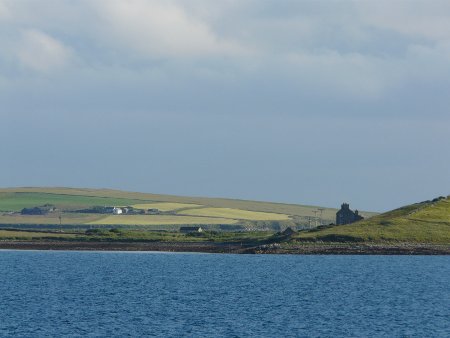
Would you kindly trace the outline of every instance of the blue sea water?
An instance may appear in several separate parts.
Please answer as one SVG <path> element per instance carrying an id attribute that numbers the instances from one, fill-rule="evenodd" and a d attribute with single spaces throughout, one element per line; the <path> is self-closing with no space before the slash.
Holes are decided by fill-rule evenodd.
<path id="1" fill-rule="evenodd" d="M 109 252 L 12 251 L 0 251 L 0 337 L 79 337 L 83 336 L 102 337 L 180 337 L 422 337 L 450 337 L 450 257 L 440 256 L 307 256 L 184 254 Z"/>

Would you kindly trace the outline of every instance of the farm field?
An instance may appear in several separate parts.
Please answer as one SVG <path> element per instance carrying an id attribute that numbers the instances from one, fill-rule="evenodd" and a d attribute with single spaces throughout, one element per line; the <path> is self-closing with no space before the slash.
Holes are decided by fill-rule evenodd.
<path id="1" fill-rule="evenodd" d="M 201 205 L 196 204 L 178 203 L 174 203 L 167 202 L 163 203 L 155 203 L 139 204 L 135 204 L 131 206 L 138 209 L 157 209 L 161 211 L 171 211 L 186 208 L 201 207 Z"/>
<path id="2" fill-rule="evenodd" d="M 101 219 L 89 222 L 86 224 L 99 225 L 172 225 L 176 224 L 183 225 L 190 225 L 225 224 L 233 224 L 237 223 L 237 220 L 231 219 L 208 217 L 179 216 L 173 215 L 112 215 L 101 218 Z"/>
<path id="3" fill-rule="evenodd" d="M 60 224 L 59 214 L 61 217 L 61 225 L 79 225 L 88 223 L 102 218 L 104 215 L 90 214 L 68 213 L 53 213 L 46 215 L 22 215 L 18 214 L 10 215 L 0 215 L 0 224 L 10 224 L 8 225 L 17 224 Z"/>
<path id="4" fill-rule="evenodd" d="M 124 198 L 117 198 L 97 196 L 90 196 L 76 195 L 35 192 L 3 192 L 0 188 L 0 211 L 19 211 L 26 208 L 47 204 L 51 204 L 60 209 L 74 209 L 83 208 L 95 205 L 103 206 L 106 205 L 130 205 L 138 203 L 143 201 Z"/>
<path id="5" fill-rule="evenodd" d="M 87 243 L 84 247 L 95 247 L 95 243 L 115 242 L 134 243 L 155 243 L 215 243 L 227 246 L 229 242 L 238 242 L 237 249 L 242 248 L 242 243 L 250 245 L 265 245 L 255 251 L 264 250 L 310 252 L 306 248 L 322 245 L 323 252 L 329 252 L 327 247 L 336 243 L 353 246 L 357 253 L 362 243 L 370 250 L 372 244 L 384 246 L 390 250 L 389 246 L 403 245 L 404 250 L 419 250 L 423 244 L 447 247 L 450 243 L 450 199 L 442 197 L 406 206 L 381 214 L 361 212 L 365 217 L 373 216 L 348 225 L 322 225 L 317 228 L 309 229 L 311 223 L 327 224 L 327 216 L 332 223 L 337 209 L 331 209 L 309 206 L 264 202 L 133 193 L 107 190 L 58 188 L 11 188 L 0 190 L 0 243 L 27 242 L 30 248 L 34 248 L 33 243 L 72 243 L 72 248 L 79 249 L 78 243 Z M 159 209 L 161 214 L 141 214 L 132 210 L 127 214 L 113 215 L 112 206 L 132 206 L 138 209 Z M 179 230 L 184 225 L 201 226 L 204 231 L 200 233 L 182 234 Z M 23 208 L 38 210 L 41 214 L 20 214 Z M 313 215 L 323 213 L 321 223 Z M 290 234 L 283 231 L 290 226 L 295 232 Z M 128 248 L 140 248 L 139 244 Z M 272 246 L 280 241 L 279 246 Z M 438 247 L 435 252 L 442 252 Z M 180 250 L 185 247 L 174 247 Z"/>
<path id="6" fill-rule="evenodd" d="M 4 193 L 40 193 L 56 195 L 65 195 L 87 197 L 101 197 L 100 201 L 106 198 L 113 199 L 118 199 L 117 203 L 109 203 L 113 205 L 125 205 L 144 204 L 158 202 L 182 203 L 203 205 L 210 207 L 229 208 L 246 210 L 264 212 L 270 212 L 303 217 L 313 217 L 320 206 L 266 202 L 221 198 L 197 197 L 178 196 L 135 192 L 130 192 L 107 189 L 85 189 L 60 187 L 50 188 L 34 187 L 26 188 L 6 188 L 0 189 L 0 195 Z M 335 218 L 336 208 L 322 208 L 324 222 L 333 222 Z M 363 216 L 368 217 L 378 214 L 373 212 L 359 211 Z M 105 205 L 105 203 L 93 203 L 90 205 Z M 0 210 L 4 211 L 11 210 L 2 208 L 0 201 Z M 44 202 L 46 198 L 43 198 L 39 201 Z"/>
<path id="7" fill-rule="evenodd" d="M 199 216 L 212 217 L 219 217 L 235 219 L 246 220 L 264 220 L 268 221 L 275 220 L 289 220 L 289 215 L 272 213 L 263 212 L 259 212 L 244 210 L 228 208 L 199 208 L 195 209 L 182 210 L 178 213 L 185 215 Z"/>
<path id="8" fill-rule="evenodd" d="M 211 229 L 258 230 L 278 229 L 288 227 L 303 227 L 308 226 L 321 209 L 322 223 L 327 224 L 333 222 L 337 209 L 312 206 L 266 202 L 219 198 L 191 197 L 141 193 L 104 189 L 54 188 L 1 188 L 0 193 L 0 223 L 10 228 L 14 225 L 35 229 L 38 225 L 53 225 L 49 228 L 55 229 L 60 223 L 59 215 L 61 218 L 61 225 L 71 228 L 78 225 L 113 226 L 148 226 L 148 229 L 173 230 L 175 225 L 201 225 Z M 130 206 L 139 209 L 157 209 L 166 214 L 154 215 L 115 215 L 102 213 L 102 208 L 113 206 L 119 207 Z M 21 209 L 41 207 L 46 205 L 55 207 L 56 211 L 48 212 L 44 215 L 21 215 Z M 365 216 L 371 216 L 375 213 L 361 212 Z M 229 225 L 234 227 L 224 227 Z"/>

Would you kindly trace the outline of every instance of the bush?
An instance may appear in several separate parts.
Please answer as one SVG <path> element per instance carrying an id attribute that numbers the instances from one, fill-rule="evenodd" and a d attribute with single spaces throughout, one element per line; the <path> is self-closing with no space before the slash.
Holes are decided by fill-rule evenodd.
<path id="1" fill-rule="evenodd" d="M 189 232 L 191 233 L 187 233 L 186 236 L 193 237 L 205 237 L 206 234 L 203 232 Z"/>
<path id="2" fill-rule="evenodd" d="M 106 236 L 110 235 L 110 231 L 109 231 L 106 229 L 89 229 L 85 231 L 85 234 L 88 235 L 102 236 Z"/>

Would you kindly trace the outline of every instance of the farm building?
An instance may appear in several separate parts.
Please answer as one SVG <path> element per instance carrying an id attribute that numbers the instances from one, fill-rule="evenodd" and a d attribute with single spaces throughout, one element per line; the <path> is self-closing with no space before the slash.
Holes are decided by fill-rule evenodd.
<path id="1" fill-rule="evenodd" d="M 349 204 L 347 203 L 343 203 L 340 210 L 336 213 L 336 225 L 340 225 L 349 224 L 363 219 L 363 217 L 359 214 L 358 210 L 353 211 L 349 208 Z"/>
<path id="2" fill-rule="evenodd" d="M 45 215 L 56 211 L 56 209 L 53 205 L 47 204 L 44 205 L 39 207 L 28 208 L 24 208 L 21 210 L 21 214 L 24 215 Z"/>
<path id="3" fill-rule="evenodd" d="M 112 213 L 116 215 L 122 214 L 123 212 L 122 208 L 114 207 Z"/>
<path id="4" fill-rule="evenodd" d="M 282 235 L 289 236 L 293 236 L 291 235 L 295 234 L 295 231 L 290 227 L 287 227 L 282 233 Z"/>
<path id="5" fill-rule="evenodd" d="M 180 232 L 183 233 L 192 233 L 199 232 L 197 233 L 203 232 L 203 229 L 200 227 L 180 227 Z"/>

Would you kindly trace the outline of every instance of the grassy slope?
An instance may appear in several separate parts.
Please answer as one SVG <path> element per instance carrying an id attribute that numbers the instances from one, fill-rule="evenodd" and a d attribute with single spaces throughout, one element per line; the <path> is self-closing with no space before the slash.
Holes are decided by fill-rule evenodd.
<path id="1" fill-rule="evenodd" d="M 270 212 L 301 217 L 314 217 L 313 211 L 317 210 L 318 206 L 311 206 L 254 201 L 231 199 L 177 196 L 120 191 L 107 189 L 89 189 L 67 188 L 7 188 L 5 189 L 0 189 L 0 194 L 7 192 L 37 192 L 55 194 L 62 194 L 74 196 L 81 196 L 122 199 L 134 200 L 135 202 L 130 204 L 141 204 L 149 202 L 159 202 L 180 203 L 197 204 L 211 207 L 230 208 L 247 210 L 251 211 Z M 329 208 L 324 208 L 323 213 L 324 222 L 334 222 L 337 209 Z M 362 216 L 373 216 L 375 213 L 361 211 Z M 0 210 L 3 210 L 1 206 L 1 198 L 0 201 Z M 115 203 L 121 205 L 128 203 Z"/>
<path id="2" fill-rule="evenodd" d="M 43 239 L 74 239 L 78 236 L 74 234 L 57 233 L 43 232 L 21 231 L 0 230 L 0 239 L 4 240 L 7 239 L 18 239 L 22 240 Z"/>
<path id="3" fill-rule="evenodd" d="M 3 192 L 4 189 L 0 189 L 0 211 L 19 211 L 24 208 L 38 206 L 45 204 L 51 204 L 61 209 L 77 209 L 97 205 L 126 205 L 124 206 L 134 204 L 141 202 L 140 200 L 116 197 L 112 197 L 73 195 L 61 193 L 60 194 L 39 192 Z"/>
<path id="4" fill-rule="evenodd" d="M 83 209 L 96 205 L 111 206 L 142 205 L 149 208 L 153 207 L 165 211 L 180 215 L 157 215 L 147 216 L 145 224 L 153 229 L 161 224 L 161 229 L 173 230 L 175 225 L 188 224 L 209 225 L 213 228 L 226 224 L 239 224 L 249 229 L 263 229 L 277 225 L 270 222 L 278 222 L 284 226 L 293 226 L 297 224 L 308 224 L 308 217 L 312 217 L 317 207 L 287 204 L 214 198 L 186 197 L 128 192 L 104 189 L 50 188 L 8 188 L 0 190 L 0 223 L 8 226 L 23 224 L 30 229 L 40 225 L 57 226 L 61 210 L 70 210 Z M 97 214 L 77 214 L 62 212 L 62 225 L 73 226 L 94 224 L 98 226 L 108 223 L 112 225 L 144 226 L 140 217 L 138 223 L 136 217 L 128 215 L 115 218 Z M 7 215 L 12 211 L 16 212 L 25 207 L 32 207 L 47 204 L 55 205 L 60 211 L 45 216 L 33 216 Z M 323 218 L 325 223 L 333 222 L 336 209 L 323 209 Z M 183 215 L 183 211 L 189 209 L 195 213 L 195 208 L 204 209 L 200 215 Z M 216 214 L 214 208 L 228 208 L 234 210 L 222 209 L 228 211 L 225 216 Z M 211 214 L 204 213 L 209 207 L 212 212 Z M 167 226 L 173 224 L 172 228 Z"/>
<path id="5" fill-rule="evenodd" d="M 221 217 L 233 219 L 248 220 L 289 220 L 289 216 L 284 214 L 271 213 L 250 211 L 246 210 L 235 209 L 227 208 L 197 208 L 195 209 L 191 209 L 179 211 L 178 214 L 197 216 L 208 216 Z"/>
<path id="6" fill-rule="evenodd" d="M 180 209 L 189 208 L 202 207 L 201 205 L 193 204 L 181 203 L 177 203 L 164 202 L 160 203 L 152 203 L 136 204 L 131 206 L 138 209 L 157 209 L 161 211 L 172 211 Z"/>
<path id="7" fill-rule="evenodd" d="M 88 224 L 104 217 L 104 215 L 94 214 L 62 213 L 64 214 L 56 213 L 52 213 L 47 215 L 0 215 L 0 224 L 6 224 L 10 225 L 17 224 L 59 224 L 60 222 L 59 216 L 61 215 L 61 225 L 84 224 Z"/>
<path id="8" fill-rule="evenodd" d="M 194 224 L 235 224 L 237 221 L 233 219 L 206 217 L 177 216 L 173 215 L 119 215 L 121 216 L 111 215 L 88 223 L 90 224 L 109 225 L 164 225 L 177 224 L 181 225 Z"/>
<path id="9" fill-rule="evenodd" d="M 331 241 L 391 241 L 406 242 L 429 243 L 450 243 L 450 199 L 449 198 L 434 202 L 423 202 L 407 206 L 358 222 L 349 225 L 337 226 L 319 230 L 303 233 L 299 233 L 297 237 L 305 240 L 309 239 Z"/>
<path id="10" fill-rule="evenodd" d="M 155 202 L 181 203 L 196 204 L 211 207 L 240 209 L 244 210 L 266 212 L 270 212 L 289 215 L 302 218 L 314 216 L 314 211 L 319 207 L 313 206 L 253 201 L 219 198 L 192 197 L 165 195 L 131 192 L 107 189 L 90 189 L 68 188 L 5 188 L 0 190 L 0 210 L 5 210 L 2 204 L 1 196 L 6 193 L 28 192 L 67 195 L 71 198 L 75 198 L 78 196 L 100 198 L 100 203 L 93 203 L 97 205 L 122 205 L 143 204 Z M 337 209 L 329 208 L 324 208 L 323 213 L 323 217 L 324 223 L 334 222 Z M 362 211 L 361 214 L 366 217 L 375 215 L 376 213 Z M 25 205 L 21 204 L 22 208 L 28 206 L 36 206 L 36 203 Z M 119 203 L 112 203 L 114 198 Z M 104 200 L 109 197 L 112 200 Z M 21 210 L 18 205 L 16 209 Z"/>
<path id="11" fill-rule="evenodd" d="M 199 234 L 183 234 L 177 231 L 169 232 L 161 231 L 121 230 L 96 229 L 83 232 L 76 232 L 68 233 L 60 232 L 36 231 L 0 230 L 0 241 L 16 240 L 23 241 L 47 240 L 64 241 L 124 241 L 179 242 L 237 242 L 246 243 L 250 242 L 255 244 L 262 243 L 267 240 L 271 239 L 274 233 L 265 231 L 261 232 L 206 232 Z"/>

